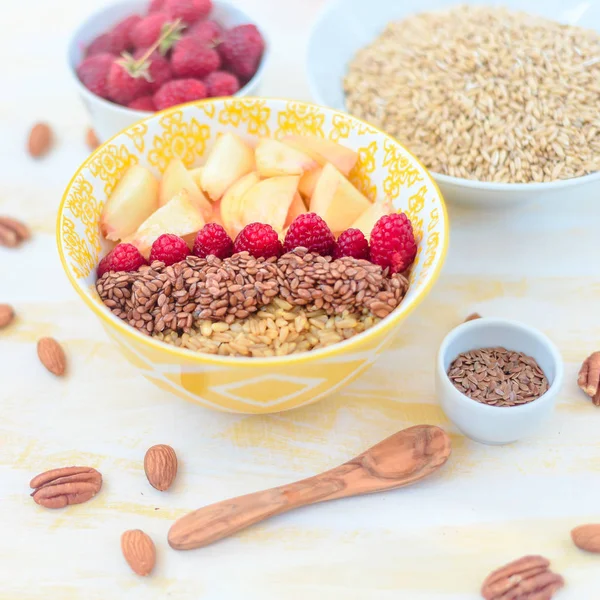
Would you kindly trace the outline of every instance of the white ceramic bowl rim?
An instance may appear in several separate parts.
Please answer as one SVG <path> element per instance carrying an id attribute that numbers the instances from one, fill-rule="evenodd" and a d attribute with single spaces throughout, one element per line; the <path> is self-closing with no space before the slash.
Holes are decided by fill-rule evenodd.
<path id="1" fill-rule="evenodd" d="M 573 178 L 558 180 L 551 182 L 513 183 L 508 183 L 488 182 L 455 177 L 428 170 L 437 180 L 446 185 L 453 185 L 480 190 L 503 192 L 530 191 L 535 192 L 541 192 L 559 189 L 588 183 L 596 181 L 600 179 L 600 170 L 583 176 Z"/>
<path id="2" fill-rule="evenodd" d="M 398 321 L 400 317 L 406 318 L 421 302 L 431 290 L 441 271 L 446 257 L 449 244 L 449 217 L 444 198 L 435 180 L 414 154 L 389 135 L 356 117 L 348 115 L 352 119 L 378 131 L 378 133 L 402 147 L 406 153 L 422 166 L 439 198 L 443 221 L 442 237 L 439 254 L 422 287 L 410 301 L 403 300 L 389 315 L 370 328 L 350 338 L 320 349 L 282 356 L 268 357 L 234 357 L 207 354 L 170 345 L 143 334 L 117 317 L 94 300 L 83 291 L 80 281 L 74 277 L 67 265 L 62 246 L 60 232 L 62 213 L 66 196 L 83 167 L 79 166 L 67 186 L 58 210 L 56 239 L 59 243 L 59 255 L 66 275 L 86 304 L 101 318 L 100 312 L 111 321 L 117 328 L 130 333 L 144 343 L 159 349 L 168 348 L 170 352 L 202 362 L 215 364 L 274 365 L 279 363 L 302 362 L 325 358 L 339 350 L 341 352 L 351 348 L 365 338 L 374 335 L 381 329 L 385 328 L 390 321 Z M 85 165 L 124 132 L 119 132 L 98 147 L 86 160 Z M 188 106 L 196 106 L 220 99 L 212 98 L 179 105 L 177 109 L 184 110 Z M 148 114 L 139 122 L 144 122 L 157 118 L 162 114 L 172 111 L 175 106 L 156 113 Z M 246 97 L 247 100 L 262 100 L 288 102 L 290 99 L 267 97 Z M 301 102 L 307 106 L 337 112 L 341 111 L 307 102 Z"/>
<path id="3" fill-rule="evenodd" d="M 484 317 L 461 324 L 447 334 L 441 344 L 437 356 L 437 368 L 440 373 L 444 372 L 448 382 L 457 392 L 456 399 L 472 410 L 478 411 L 483 414 L 509 410 L 513 412 L 526 413 L 533 410 L 541 404 L 553 401 L 554 392 L 558 391 L 562 385 L 564 372 L 562 358 L 555 344 L 544 334 L 538 330 L 518 321 L 505 319 Z M 489 405 L 477 402 L 455 388 L 447 374 L 444 364 L 444 359 L 447 353 L 448 347 L 455 339 L 475 329 L 482 328 L 490 325 L 511 327 L 519 330 L 525 335 L 535 339 L 546 348 L 553 361 L 555 372 L 554 378 L 546 392 L 536 400 L 526 404 L 509 407 L 502 407 Z M 506 348 L 509 350 L 520 351 L 519 348 Z M 457 357 L 451 357 L 452 361 Z"/>
<path id="4" fill-rule="evenodd" d="M 545 192 L 589 183 L 600 180 L 600 170 L 583 176 L 549 182 L 511 183 L 488 182 L 463 178 L 442 174 L 429 169 L 429 173 L 443 184 L 465 187 L 477 190 L 503 192 L 516 192 L 520 191 Z M 310 61 L 310 42 L 321 21 L 336 11 L 344 4 L 345 0 L 331 0 L 319 13 L 314 22 L 308 37 L 309 41 L 305 56 L 305 61 L 312 97 L 321 100 L 320 92 L 315 85 L 314 80 L 311 76 Z M 344 104 L 341 108 L 331 107 L 353 116 Z"/>
<path id="5" fill-rule="evenodd" d="M 77 67 L 71 59 L 78 42 L 80 36 L 80 32 L 96 19 L 98 15 L 105 12 L 110 8 L 114 8 L 120 6 L 127 6 L 132 3 L 126 1 L 112 4 L 108 7 L 104 7 L 94 12 L 77 27 L 68 45 L 67 52 L 67 62 L 70 72 L 79 92 L 86 97 L 94 99 L 101 104 L 123 114 L 133 114 L 138 116 L 140 120 L 146 118 L 159 112 L 141 111 L 120 105 L 95 94 L 83 85 L 77 74 Z M 241 88 L 231 97 L 241 97 L 245 95 L 263 75 L 270 55 L 270 42 L 265 28 L 260 25 L 257 20 L 244 9 L 243 13 L 248 17 L 248 22 L 258 27 L 265 42 L 265 48 L 258 69 L 251 79 Z M 219 0 L 219 4 L 223 6 L 234 6 L 229 3 Z"/>

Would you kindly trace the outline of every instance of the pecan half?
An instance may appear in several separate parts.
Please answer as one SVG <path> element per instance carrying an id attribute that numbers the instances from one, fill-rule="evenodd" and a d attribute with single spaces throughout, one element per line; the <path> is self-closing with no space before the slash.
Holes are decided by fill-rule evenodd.
<path id="1" fill-rule="evenodd" d="M 564 586 L 563 578 L 549 570 L 549 561 L 541 556 L 525 556 L 510 563 L 491 573 L 484 582 L 481 591 L 484 600 L 550 600 L 556 591 Z"/>
<path id="2" fill-rule="evenodd" d="M 596 406 L 600 406 L 600 352 L 594 352 L 584 361 L 580 370 L 578 378 L 578 385 L 587 395 L 591 397 L 593 402 Z"/>
<path id="3" fill-rule="evenodd" d="M 71 504 L 79 504 L 89 500 L 98 493 L 102 485 L 102 474 L 93 468 L 72 466 L 55 469 L 43 473 L 31 479 L 30 486 L 34 491 L 31 495 L 36 503 L 47 508 L 61 508 Z"/>
<path id="4" fill-rule="evenodd" d="M 0 216 L 0 246 L 11 247 L 15 247 L 19 245 L 30 237 L 30 232 L 26 225 L 19 221 L 13 218 L 5 216 Z"/>

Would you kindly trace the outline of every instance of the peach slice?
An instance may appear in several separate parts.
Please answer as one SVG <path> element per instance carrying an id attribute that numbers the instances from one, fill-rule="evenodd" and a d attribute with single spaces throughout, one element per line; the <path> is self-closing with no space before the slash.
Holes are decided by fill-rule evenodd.
<path id="1" fill-rule="evenodd" d="M 372 204 L 352 223 L 351 227 L 361 230 L 368 240 L 375 224 L 382 216 L 390 214 L 394 212 L 394 208 L 391 199 L 386 196 L 383 199 L 379 200 Z"/>
<path id="2" fill-rule="evenodd" d="M 183 237 L 193 235 L 204 226 L 205 222 L 202 213 L 187 190 L 182 190 L 166 204 L 158 209 L 147 219 L 142 224 L 134 234 L 124 241 L 134 244 L 147 259 L 153 242 L 162 234 L 170 233 Z"/>
<path id="3" fill-rule="evenodd" d="M 318 167 L 318 163 L 305 153 L 279 141 L 271 139 L 261 139 L 255 151 L 256 165 L 258 171 L 261 177 L 271 177 L 291 175 L 301 175 Z"/>
<path id="4" fill-rule="evenodd" d="M 252 172 L 245 175 L 233 184 L 225 193 L 221 201 L 220 210 L 220 214 L 223 225 L 231 237 L 235 238 L 245 225 L 243 221 L 242 209 L 243 205 L 243 196 L 255 185 L 261 180 L 256 172 Z"/>
<path id="5" fill-rule="evenodd" d="M 183 190 L 187 190 L 191 199 L 201 211 L 205 219 L 209 218 L 212 211 L 212 206 L 194 180 L 190 171 L 188 171 L 182 161 L 178 158 L 173 158 L 165 170 L 160 186 L 159 197 L 159 203 L 161 207 L 165 205 L 175 196 Z"/>
<path id="6" fill-rule="evenodd" d="M 300 215 L 308 212 L 303 200 L 300 194 L 296 193 L 293 199 L 288 212 L 284 227 L 286 228 Z"/>
<path id="7" fill-rule="evenodd" d="M 242 199 L 242 221 L 245 225 L 255 222 L 270 224 L 278 233 L 282 232 L 291 206 L 296 194 L 300 176 L 281 176 L 263 180 L 257 183 L 245 193 Z"/>
<path id="8" fill-rule="evenodd" d="M 251 147 L 240 138 L 232 133 L 226 133 L 218 138 L 209 155 L 201 175 L 202 183 L 201 187 L 213 201 L 219 200 L 230 186 L 243 176 L 255 169 L 254 153 Z"/>
<path id="9" fill-rule="evenodd" d="M 291 135 L 283 138 L 283 142 L 309 155 L 323 167 L 328 161 L 333 164 L 346 178 L 355 165 L 359 157 L 358 153 L 344 146 L 326 139 L 310 136 Z"/>
<path id="10" fill-rule="evenodd" d="M 222 199 L 213 203 L 213 209 L 211 217 L 210 222 L 216 223 L 224 227 L 223 221 L 222 220 L 221 211 Z"/>
<path id="11" fill-rule="evenodd" d="M 196 167 L 198 168 L 190 169 L 189 172 L 193 180 L 197 186 L 201 191 L 203 191 L 202 184 L 202 174 L 205 168 L 201 167 Z"/>
<path id="12" fill-rule="evenodd" d="M 303 197 L 309 201 L 313 194 L 317 182 L 320 177 L 322 172 L 322 168 L 318 168 L 304 174 L 301 178 L 299 184 L 299 191 Z"/>
<path id="13" fill-rule="evenodd" d="M 133 165 L 125 173 L 108 199 L 102 211 L 100 219 L 100 228 L 103 235 L 111 241 L 117 241 L 131 235 L 158 207 L 158 183 L 148 169 L 138 165 Z"/>
<path id="14" fill-rule="evenodd" d="M 371 206 L 370 201 L 353 186 L 332 164 L 328 163 L 324 167 L 321 175 L 316 185 L 310 204 L 310 211 L 316 213 L 324 219 L 332 231 L 342 231 L 348 228 L 366 210 Z"/>

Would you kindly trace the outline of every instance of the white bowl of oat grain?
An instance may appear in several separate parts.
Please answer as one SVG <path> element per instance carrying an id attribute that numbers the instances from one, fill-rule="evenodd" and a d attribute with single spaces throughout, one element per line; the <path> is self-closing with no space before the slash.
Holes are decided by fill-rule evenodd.
<path id="1" fill-rule="evenodd" d="M 307 68 L 312 94 L 318 103 L 349 112 L 392 135 L 408 146 L 433 174 L 447 202 L 483 207 L 505 207 L 536 200 L 570 201 L 600 192 L 600 0 L 594 0 L 576 5 L 558 0 L 506 0 L 501 3 L 462 2 L 458 7 L 456 0 L 414 0 L 400 3 L 383 0 L 336 0 L 326 7 L 312 29 L 308 45 Z"/>

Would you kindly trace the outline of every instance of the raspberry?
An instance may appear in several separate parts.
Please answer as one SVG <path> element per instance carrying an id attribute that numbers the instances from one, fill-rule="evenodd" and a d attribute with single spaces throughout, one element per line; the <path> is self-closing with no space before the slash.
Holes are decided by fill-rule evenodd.
<path id="1" fill-rule="evenodd" d="M 334 249 L 333 258 L 350 257 L 368 260 L 369 258 L 369 244 L 361 230 L 350 228 L 342 233 L 338 238 Z"/>
<path id="2" fill-rule="evenodd" d="M 335 246 L 335 239 L 331 231 L 324 220 L 314 213 L 305 213 L 297 217 L 291 224 L 288 229 L 284 242 L 284 251 L 289 252 L 298 247 L 302 247 L 306 248 L 311 252 L 316 253 L 322 256 L 328 256 L 332 254 Z"/>
<path id="3" fill-rule="evenodd" d="M 173 234 L 163 234 L 155 240 L 152 245 L 149 260 L 150 264 L 154 261 L 162 261 L 167 267 L 183 260 L 190 254 L 189 248 L 183 239 Z"/>
<path id="4" fill-rule="evenodd" d="M 148 10 L 148 13 L 159 12 L 157 11 L 162 11 L 164 7 L 164 1 L 166 0 L 151 0 Z"/>
<path id="5" fill-rule="evenodd" d="M 148 263 L 136 247 L 132 244 L 126 243 L 120 243 L 101 260 L 97 268 L 97 275 L 99 279 L 103 274 L 110 271 L 137 271 L 143 265 Z"/>
<path id="6" fill-rule="evenodd" d="M 157 110 L 161 110 L 184 103 L 206 98 L 206 87 L 202 82 L 194 79 L 181 79 L 168 82 L 159 89 L 154 96 L 154 103 Z"/>
<path id="7" fill-rule="evenodd" d="M 79 78 L 85 87 L 93 93 L 103 98 L 108 98 L 107 81 L 108 73 L 115 59 L 113 55 L 106 53 L 94 55 L 83 60 L 77 69 L 77 73 Z"/>
<path id="8" fill-rule="evenodd" d="M 129 49 L 132 45 L 130 34 L 132 30 L 139 21 L 141 21 L 141 17 L 136 14 L 126 18 L 113 27 L 111 30 L 95 38 L 89 45 L 87 49 L 86 56 L 91 56 L 102 53 L 110 53 L 115 55 L 119 55 L 123 52 Z"/>
<path id="9" fill-rule="evenodd" d="M 114 54 L 120 54 L 124 51 L 130 49 L 133 45 L 131 38 L 131 33 L 133 29 L 143 18 L 138 15 L 133 15 L 126 18 L 116 25 L 109 33 L 116 41 L 116 43 L 121 45 L 121 48 L 117 51 L 115 50 Z"/>
<path id="10" fill-rule="evenodd" d="M 154 12 L 139 21 L 130 31 L 129 38 L 135 48 L 148 48 L 154 44 L 161 34 L 163 28 L 169 21 L 169 15 L 164 12 Z"/>
<path id="11" fill-rule="evenodd" d="M 92 41 L 87 48 L 85 54 L 87 58 L 100 54 L 108 53 L 111 54 L 116 54 L 114 51 L 115 44 L 113 39 L 111 35 L 106 33 L 99 36 Z"/>
<path id="12" fill-rule="evenodd" d="M 186 32 L 188 36 L 192 37 L 207 44 L 211 44 L 216 45 L 220 40 L 222 33 L 222 28 L 218 23 L 212 20 L 208 20 L 204 21 L 200 21 L 195 24 Z"/>
<path id="13" fill-rule="evenodd" d="M 153 96 L 149 95 L 150 96 L 142 96 L 129 103 L 127 106 L 130 108 L 141 111 L 151 112 L 155 112 L 156 110 L 153 99 Z"/>
<path id="14" fill-rule="evenodd" d="M 208 97 L 220 97 L 231 96 L 237 92 L 240 88 L 239 82 L 236 76 L 230 73 L 223 71 L 214 71 L 205 78 L 204 82 L 207 88 Z"/>
<path id="15" fill-rule="evenodd" d="M 374 226 L 371 235 L 371 246 L 370 261 L 384 268 L 389 268 L 391 274 L 405 271 L 413 262 L 416 256 L 417 248 L 411 222 L 404 213 L 396 213 L 381 217 Z"/>
<path id="16" fill-rule="evenodd" d="M 171 61 L 172 68 L 175 75 L 182 78 L 203 78 L 219 68 L 221 63 L 219 55 L 215 50 L 210 48 L 203 42 L 192 37 L 186 37 L 179 42 L 175 47 L 172 54 Z"/>
<path id="17" fill-rule="evenodd" d="M 246 251 L 256 258 L 264 257 L 262 258 L 279 257 L 282 253 L 282 245 L 276 232 L 270 225 L 259 223 L 251 223 L 243 228 L 237 236 L 235 240 L 233 249 L 234 253 Z"/>
<path id="18" fill-rule="evenodd" d="M 212 9 L 212 0 L 165 0 L 164 8 L 170 15 L 174 19 L 178 18 L 188 24 L 194 23 L 200 19 L 206 18 L 210 13 Z"/>
<path id="19" fill-rule="evenodd" d="M 172 73 L 169 61 L 158 52 L 154 51 L 147 59 L 148 65 L 147 71 L 151 80 L 150 93 L 153 93 L 162 87 L 162 85 L 172 79 Z M 138 49 L 133 55 L 136 60 L 138 60 L 145 54 L 146 50 L 142 49 Z"/>
<path id="20" fill-rule="evenodd" d="M 194 244 L 192 253 L 198 257 L 204 258 L 210 255 L 214 255 L 221 259 L 227 258 L 231 256 L 233 251 L 233 242 L 223 227 L 216 223 L 208 223 L 197 234 Z"/>
<path id="21" fill-rule="evenodd" d="M 127 59 L 118 59 L 111 64 L 107 79 L 107 87 L 108 97 L 113 101 L 122 105 L 126 105 L 140 96 L 147 95 L 151 90 L 151 84 L 146 78 L 142 71 L 138 71 L 133 67 L 134 63 Z"/>
<path id="22" fill-rule="evenodd" d="M 254 75 L 258 68 L 265 44 L 263 38 L 255 25 L 240 25 L 226 32 L 223 36 L 222 43 L 218 46 L 218 50 L 224 61 L 234 73 L 243 80 L 248 80 Z"/>

